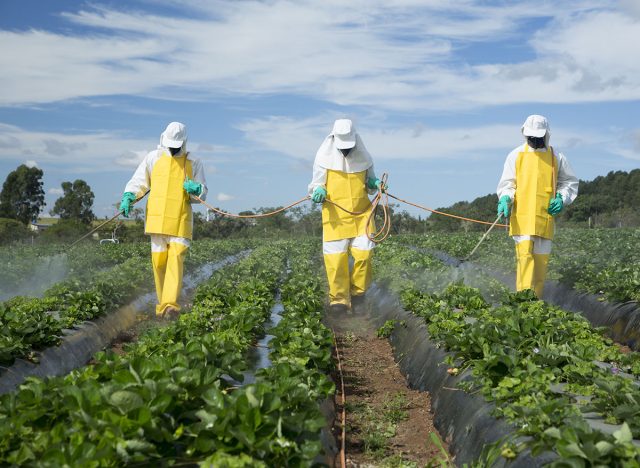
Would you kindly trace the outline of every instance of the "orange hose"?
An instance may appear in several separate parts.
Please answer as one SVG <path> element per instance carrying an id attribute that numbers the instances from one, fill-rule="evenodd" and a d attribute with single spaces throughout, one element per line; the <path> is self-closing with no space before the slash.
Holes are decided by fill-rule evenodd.
<path id="1" fill-rule="evenodd" d="M 491 222 L 483 221 L 456 215 L 451 214 L 439 211 L 417 204 L 408 201 L 388 193 L 388 196 L 395 199 L 399 201 L 418 208 L 437 214 L 458 219 L 480 224 L 490 225 L 494 224 Z M 503 227 L 509 227 L 505 224 L 496 224 L 496 226 Z"/>

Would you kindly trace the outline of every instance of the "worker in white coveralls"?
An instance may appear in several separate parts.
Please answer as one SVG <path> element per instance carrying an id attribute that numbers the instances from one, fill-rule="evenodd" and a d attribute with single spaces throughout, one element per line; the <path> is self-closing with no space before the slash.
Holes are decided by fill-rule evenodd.
<path id="1" fill-rule="evenodd" d="M 516 284 L 516 291 L 530 289 L 534 290 L 538 298 L 542 298 L 549 257 L 551 250 L 554 233 L 554 217 L 561 212 L 563 208 L 574 201 L 578 192 L 578 181 L 564 154 L 549 145 L 550 129 L 546 118 L 539 115 L 532 115 L 527 118 L 522 127 L 522 133 L 525 138 L 525 143 L 514 149 L 508 156 L 497 188 L 498 202 L 498 213 L 506 218 L 510 216 L 510 234 L 514 239 L 517 259 Z"/>
<path id="2" fill-rule="evenodd" d="M 308 188 L 312 200 L 317 203 L 323 203 L 322 212 L 323 236 L 323 253 L 329 287 L 330 305 L 350 309 L 353 301 L 354 305 L 362 298 L 371 282 L 372 274 L 372 250 L 375 244 L 368 238 L 366 225 L 369 218 L 371 203 L 367 194 L 374 194 L 380 188 L 382 181 L 375 176 L 372 159 L 355 129 L 350 119 L 340 119 L 335 121 L 333 128 L 316 153 L 313 170 L 313 179 Z M 352 212 L 365 212 L 359 215 L 349 214 L 325 200 L 331 201 Z M 349 272 L 349 252 L 354 260 L 353 269 Z"/>
<path id="3" fill-rule="evenodd" d="M 208 192 L 202 163 L 196 159 L 192 159 L 186 150 L 187 134 L 185 125 L 178 122 L 171 122 L 162 134 L 157 149 L 148 153 L 126 185 L 120 207 L 124 215 L 128 217 L 132 202 L 150 192 L 146 208 L 145 231 L 151 238 L 151 253 L 157 297 L 156 316 L 160 318 L 174 318 L 179 314 L 180 308 L 178 301 L 182 286 L 184 258 L 189 247 L 192 236 L 193 220 L 191 195 L 195 195 L 204 200 Z"/>

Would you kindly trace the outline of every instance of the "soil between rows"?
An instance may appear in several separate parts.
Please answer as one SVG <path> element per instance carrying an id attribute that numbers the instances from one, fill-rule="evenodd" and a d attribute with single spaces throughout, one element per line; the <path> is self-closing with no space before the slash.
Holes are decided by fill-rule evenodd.
<path id="1" fill-rule="evenodd" d="M 337 313 L 328 311 L 325 316 L 326 324 L 334 330 L 341 357 L 346 399 L 346 465 L 350 467 L 413 466 L 406 462 L 414 462 L 415 466 L 422 467 L 430 462 L 443 462 L 442 450 L 432 442 L 430 433 L 435 433 L 440 438 L 434 426 L 429 393 L 410 389 L 394 358 L 391 346 L 387 339 L 378 338 L 374 327 L 363 313 Z M 336 404 L 336 419 L 333 430 L 337 443 L 341 444 L 341 413 L 342 409 L 338 369 L 332 376 L 337 385 Z M 341 466 L 338 458 L 335 466 Z"/>

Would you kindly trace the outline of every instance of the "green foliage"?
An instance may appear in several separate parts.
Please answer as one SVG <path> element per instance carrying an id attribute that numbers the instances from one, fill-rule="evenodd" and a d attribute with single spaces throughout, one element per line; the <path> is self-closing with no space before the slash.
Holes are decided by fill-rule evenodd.
<path id="1" fill-rule="evenodd" d="M 562 217 L 568 221 L 586 223 L 591 216 L 592 226 L 612 227 L 627 226 L 638 226 L 640 221 L 640 212 L 638 208 L 640 204 L 640 169 L 636 169 L 629 172 L 619 171 L 611 171 L 605 176 L 596 177 L 593 181 L 580 181 L 579 195 L 575 201 L 563 212 Z"/>
<path id="2" fill-rule="evenodd" d="M 36 220 L 40 212 L 45 205 L 44 198 L 43 181 L 42 183 L 43 171 L 36 167 L 32 167 L 22 164 L 15 170 L 9 173 L 3 185 L 0 195 L 0 217 L 15 219 L 25 224 Z"/>
<path id="3" fill-rule="evenodd" d="M 556 232 L 549 265 L 549 276 L 577 289 L 596 294 L 603 294 L 604 298 L 614 302 L 636 301 L 640 300 L 640 251 L 637 247 L 640 243 L 640 229 L 561 229 Z M 401 236 L 393 239 L 397 243 L 445 252 L 457 258 L 464 258 L 469 254 L 481 237 L 480 233 L 461 233 L 435 234 L 431 233 L 419 236 Z M 482 245 L 474 255 L 473 261 L 506 272 L 515 271 L 515 257 L 513 240 L 504 232 L 494 232 L 487 237 Z"/>
<path id="4" fill-rule="evenodd" d="M 63 191 L 63 195 L 56 200 L 54 207 L 51 211 L 51 215 L 59 215 L 62 220 L 77 220 L 86 225 L 90 224 L 95 218 L 95 216 L 91 209 L 94 201 L 94 195 L 89 185 L 83 180 L 78 179 L 73 182 L 64 182 L 61 184 Z"/>
<path id="5" fill-rule="evenodd" d="M 152 289 L 151 262 L 147 258 L 149 245 L 141 244 L 108 245 L 102 246 L 91 245 L 79 247 L 70 252 L 68 260 L 70 278 L 54 285 L 45 291 L 43 299 L 17 297 L 0 305 L 0 323 L 2 327 L 0 342 L 0 363 L 11 364 L 16 357 L 32 357 L 33 351 L 58 343 L 61 329 L 74 327 L 80 322 L 96 318 L 123 305 L 145 290 Z M 237 243 L 208 241 L 194 244 L 185 262 L 189 266 L 218 260 L 236 251 L 243 246 Z"/>
<path id="6" fill-rule="evenodd" d="M 248 466 L 311 466 L 321 450 L 320 431 L 326 424 L 318 403 L 334 393 L 334 385 L 321 370 L 331 366 L 331 334 L 320 322 L 323 303 L 323 292 L 317 264 L 308 259 L 316 246 L 297 247 L 280 245 L 259 247 L 247 259 L 217 272 L 198 288 L 192 311 L 167 327 L 151 329 L 136 342 L 127 346 L 123 355 L 100 353 L 95 359 L 95 364 L 73 372 L 69 375 L 43 381 L 31 378 L 16 392 L 0 397 L 0 464 L 17 465 L 29 464 L 83 466 L 147 465 L 200 462 L 201 466 L 241 467 Z M 278 285 L 281 285 L 284 310 L 281 324 L 268 331 L 275 336 L 270 342 L 272 366 L 256 372 L 254 384 L 241 385 L 247 366 L 246 351 L 264 331 Z M 290 258 L 291 271 L 282 284 L 286 253 Z"/>
<path id="7" fill-rule="evenodd" d="M 496 194 L 490 194 L 477 198 L 470 202 L 462 201 L 455 203 L 448 207 L 436 208 L 440 211 L 468 218 L 487 221 L 493 221 L 497 215 L 497 207 L 498 199 Z M 468 231 L 482 231 L 486 229 L 486 226 L 454 218 L 434 214 L 428 218 L 428 225 L 430 229 L 442 231 L 457 231 L 461 230 Z"/>
<path id="8" fill-rule="evenodd" d="M 36 350 L 59 343 L 61 334 L 62 326 L 49 312 L 58 308 L 58 301 L 54 298 L 43 300 L 18 297 L 4 303 L 0 303 L 0 364 L 5 365 L 11 364 L 16 356 L 20 356 L 34 360 L 33 350 Z"/>
<path id="9" fill-rule="evenodd" d="M 439 294 L 430 294 L 418 289 L 410 281 L 389 283 L 400 293 L 403 307 L 425 320 L 431 338 L 451 354 L 446 363 L 456 366 L 455 376 L 461 369 L 465 376 L 458 384 L 462 389 L 480 393 L 495 405 L 494 415 L 505 419 L 515 427 L 517 435 L 526 437 L 525 442 L 514 443 L 501 441 L 486 449 L 484 466 L 493 466 L 499 458 L 511 459 L 527 447 L 535 454 L 550 450 L 556 451 L 561 457 L 551 466 L 636 466 L 640 461 L 640 452 L 631 439 L 640 436 L 640 391 L 633 381 L 621 375 L 622 371 L 636 375 L 640 369 L 640 355 L 633 353 L 624 355 L 579 315 L 561 310 L 535 298 L 529 290 L 509 295 L 498 305 L 492 306 L 483 299 L 478 290 L 459 284 L 452 284 Z M 592 426 L 582 412 L 597 412 L 603 420 L 623 425 L 611 435 Z"/>
<path id="10" fill-rule="evenodd" d="M 14 219 L 0 218 L 0 245 L 10 244 L 11 243 L 28 239 L 31 233 L 27 227 L 22 223 Z"/>
<path id="11" fill-rule="evenodd" d="M 84 235 L 90 230 L 88 226 L 79 220 L 75 219 L 62 219 L 50 226 L 39 235 L 43 242 L 70 242 Z"/>
<path id="12" fill-rule="evenodd" d="M 387 320 L 382 326 L 378 328 L 376 332 L 376 336 L 379 338 L 386 338 L 390 337 L 395 327 L 396 320 Z"/>

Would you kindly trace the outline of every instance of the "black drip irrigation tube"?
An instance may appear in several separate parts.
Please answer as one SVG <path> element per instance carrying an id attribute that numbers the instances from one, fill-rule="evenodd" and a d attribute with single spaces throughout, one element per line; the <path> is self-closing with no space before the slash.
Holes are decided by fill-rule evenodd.
<path id="1" fill-rule="evenodd" d="M 608 336 L 618 343 L 625 345 L 636 351 L 640 351 L 640 305 L 634 301 L 622 303 L 612 303 L 605 300 L 600 296 L 594 294 L 577 291 L 569 286 L 554 280 L 546 280 L 542 299 L 564 310 L 582 314 L 594 327 L 604 327 L 608 329 Z M 480 266 L 472 262 L 463 262 L 443 252 L 416 248 L 437 258 L 446 264 L 467 271 L 485 274 L 498 280 L 511 288 L 515 288 L 515 273 L 505 273 L 489 267 Z"/>
<path id="2" fill-rule="evenodd" d="M 8 393 L 14 390 L 29 377 L 47 378 L 66 374 L 77 368 L 86 364 L 93 356 L 97 352 L 105 348 L 122 332 L 130 328 L 135 324 L 137 316 L 145 312 L 151 303 L 155 303 L 155 292 L 145 294 L 129 304 L 119 308 L 115 311 L 91 321 L 83 322 L 73 329 L 64 330 L 64 335 L 60 344 L 46 349 L 37 353 L 38 363 L 34 363 L 23 359 L 16 359 L 15 363 L 4 370 L 0 378 L 0 395 Z M 234 263 L 247 256 L 250 251 L 244 251 L 227 257 L 221 261 L 207 264 L 199 268 L 194 274 L 185 276 L 184 283 L 184 296 L 188 296 L 192 292 L 199 282 L 208 277 L 215 271 L 229 264 Z"/>
<path id="3" fill-rule="evenodd" d="M 458 383 L 471 378 L 470 372 L 466 371 L 457 376 L 449 375 L 444 361 L 448 354 L 431 341 L 425 322 L 420 318 L 402 308 L 396 296 L 386 289 L 374 284 L 367 293 L 369 314 L 374 325 L 379 327 L 389 320 L 395 321 L 395 325 L 389 338 L 397 362 L 401 371 L 406 377 L 411 388 L 429 392 L 434 416 L 434 424 L 442 436 L 448 443 L 456 465 L 468 464 L 478 459 L 484 446 L 514 435 L 517 429 L 504 421 L 497 419 L 491 415 L 494 405 L 490 404 L 480 395 L 471 394 L 457 388 Z M 534 457 L 529 450 L 525 450 L 512 460 L 501 459 L 492 466 L 496 467 L 525 468 L 542 466 L 556 459 L 557 455 L 550 451 Z M 514 442 L 526 440 L 521 437 Z"/>
<path id="4" fill-rule="evenodd" d="M 281 319 L 284 308 L 281 300 L 280 291 L 275 296 L 275 302 L 271 309 L 270 317 L 266 323 L 266 334 L 257 342 L 256 346 L 250 349 L 247 358 L 251 364 L 249 369 L 243 373 L 244 378 L 242 382 L 235 382 L 237 385 L 242 386 L 254 383 L 256 382 L 255 373 L 260 369 L 271 367 L 272 363 L 269 357 L 270 351 L 268 344 L 274 336 L 268 333 L 269 329 L 277 325 Z"/>

